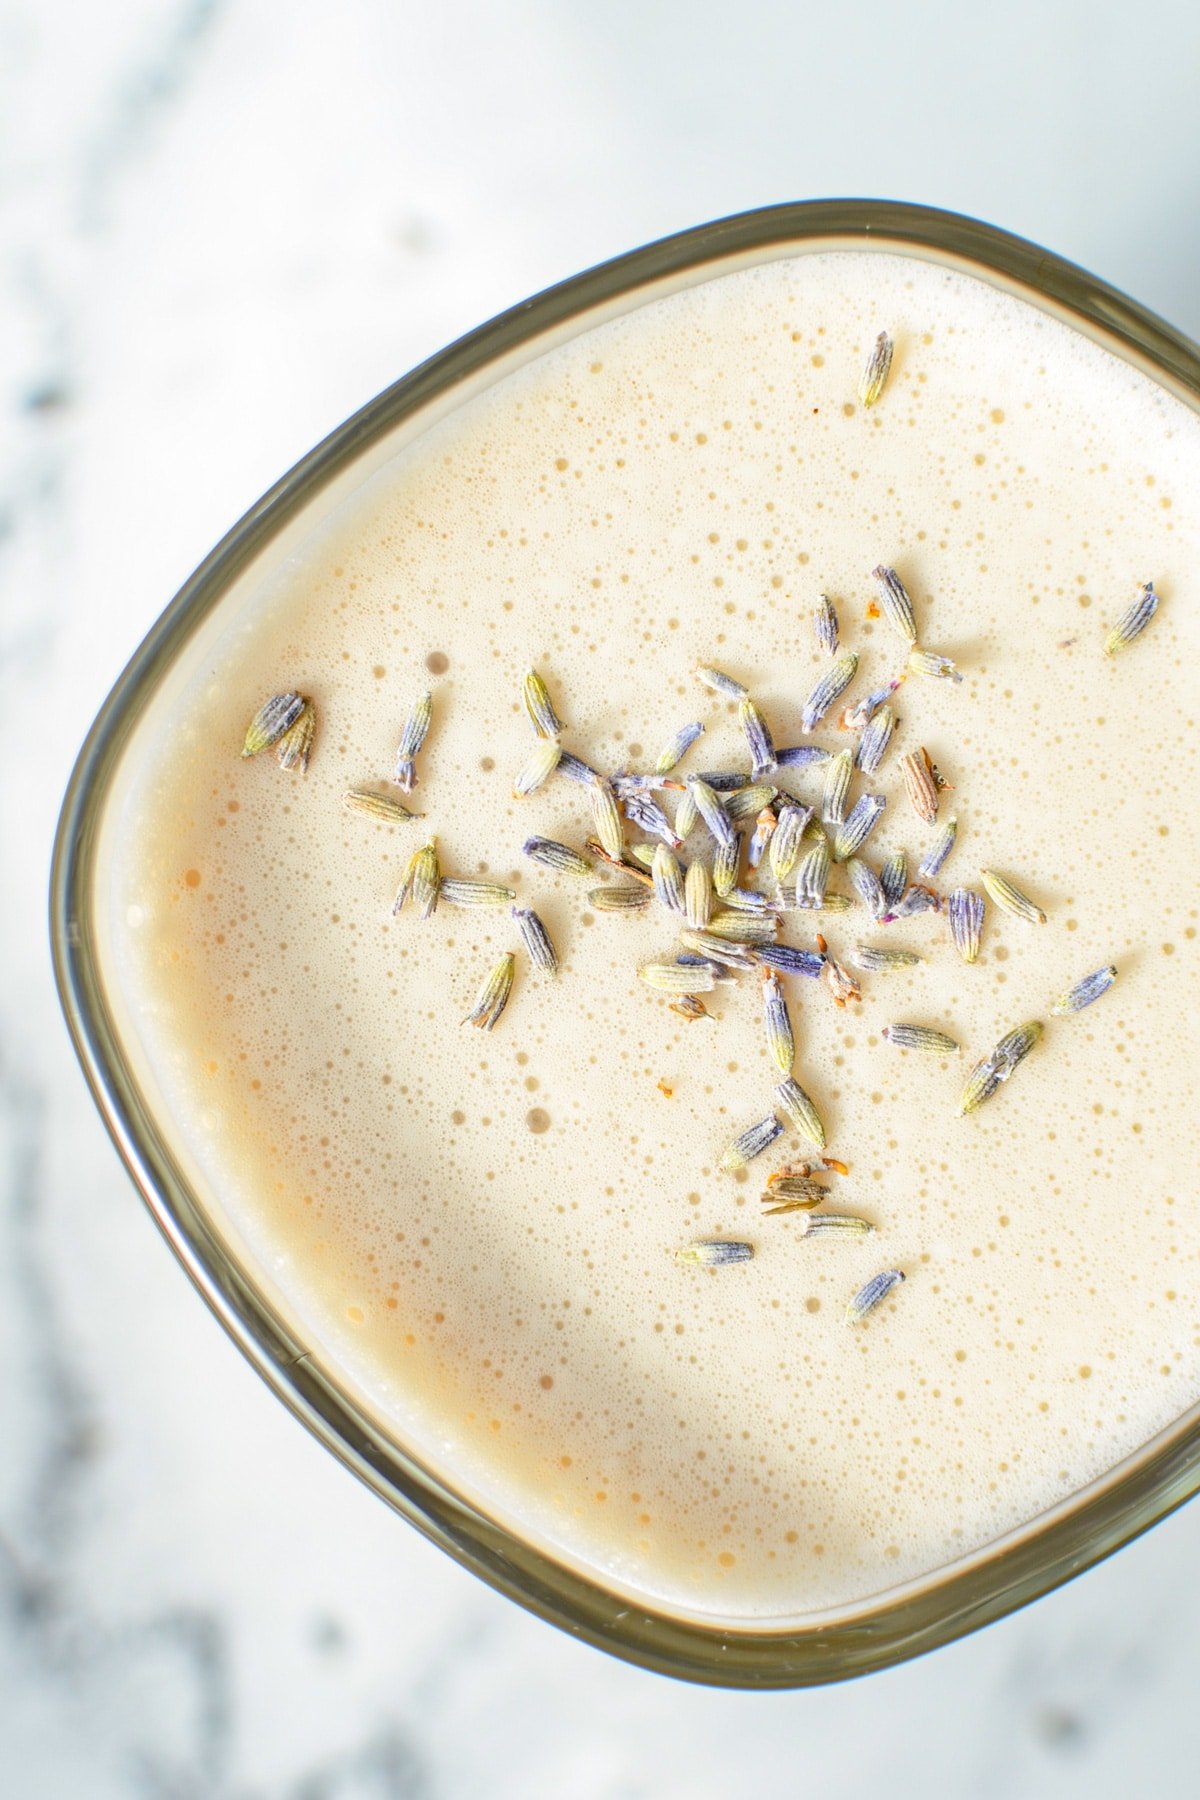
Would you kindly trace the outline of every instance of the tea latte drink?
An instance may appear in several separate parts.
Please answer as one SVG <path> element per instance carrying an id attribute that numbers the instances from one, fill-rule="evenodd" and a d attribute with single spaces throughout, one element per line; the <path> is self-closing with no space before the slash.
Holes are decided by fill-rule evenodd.
<path id="1" fill-rule="evenodd" d="M 421 434 L 331 513 L 183 673 L 126 805 L 111 897 L 133 1023 L 198 1179 L 222 1197 L 242 1252 L 295 1322 L 314 1358 L 382 1419 L 392 1436 L 481 1509 L 568 1562 L 655 1607 L 717 1620 L 767 1624 L 844 1606 L 952 1562 L 1075 1492 L 1126 1457 L 1200 1397 L 1200 1031 L 1196 917 L 1200 421 L 1155 382 L 1016 294 L 915 257 L 858 249 L 797 253 L 659 298 L 548 350 Z M 247 723 L 267 696 L 295 692 L 315 719 L 308 770 L 241 756 Z M 670 857 L 647 906 L 611 911 L 664 841 L 695 919 L 720 919 L 744 969 L 682 939 Z M 984 1065 L 985 1104 L 959 1111 L 970 1071 L 1016 1028 L 1037 1023 L 1018 1066 Z M 665 745 L 695 722 L 705 729 L 658 782 L 589 790 L 582 765 L 607 777 L 654 772 Z M 513 890 L 448 889 L 392 912 L 415 853 L 436 843 L 425 877 Z M 431 693 L 431 724 L 412 759 L 416 785 L 394 782 L 398 741 L 419 695 Z M 491 1031 L 465 1022 L 490 974 L 514 953 L 512 990 Z M 891 710 L 840 803 L 834 753 L 858 753 L 873 691 Z M 1120 655 L 1105 656 L 1106 636 L 1151 581 L 1161 605 Z M 877 793 L 886 803 L 864 843 L 838 859 L 839 814 Z M 860 374 L 880 330 L 896 344 L 879 399 L 859 397 Z M 532 958 L 512 907 L 533 908 L 553 944 L 556 974 Z M 823 1124 L 824 1146 L 777 1094 L 787 1066 Z M 725 1154 L 746 1129 L 774 1116 L 783 1128 L 740 1168 Z M 531 836 L 583 852 L 591 874 L 523 853 Z M 739 857 L 733 896 L 708 896 L 713 867 L 734 835 Z M 1094 1004 L 1054 1013 L 1055 997 L 1111 965 Z M 346 806 L 351 789 L 389 797 L 417 820 Z M 877 1275 L 893 1286 L 856 1324 L 848 1303 Z M 897 570 L 916 624 L 913 635 L 875 567 Z M 525 701 L 530 668 L 543 677 L 555 718 Z M 822 711 L 839 658 L 858 657 L 852 680 Z M 778 942 L 809 952 L 763 980 Z M 986 908 L 972 961 L 969 890 Z M 613 834 L 615 872 L 586 841 Z"/>

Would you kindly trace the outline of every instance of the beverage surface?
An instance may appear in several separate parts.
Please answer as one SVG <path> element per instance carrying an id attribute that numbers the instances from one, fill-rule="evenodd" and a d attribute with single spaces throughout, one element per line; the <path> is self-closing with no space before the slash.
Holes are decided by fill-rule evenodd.
<path id="1" fill-rule="evenodd" d="M 1132 368 L 1018 298 L 917 259 L 858 251 L 805 254 L 712 280 L 595 329 L 506 378 L 414 442 L 329 520 L 227 632 L 138 774 L 112 879 L 126 933 L 120 971 L 182 1137 L 325 1363 L 371 1400 L 404 1445 L 523 1534 L 639 1596 L 684 1612 L 765 1623 L 851 1602 L 941 1566 L 1052 1506 L 1132 1452 L 1200 1397 L 1196 720 L 1199 419 Z M 924 960 L 899 972 L 856 972 L 863 998 L 839 1008 L 824 981 L 784 976 L 801 1081 L 849 1173 L 828 1175 L 829 1206 L 875 1224 L 869 1237 L 805 1236 L 805 1214 L 765 1215 L 766 1176 L 812 1152 L 792 1131 L 736 1174 L 718 1167 L 729 1141 L 776 1106 L 758 973 L 718 985 L 690 1024 L 636 970 L 676 955 L 676 921 L 660 908 L 611 914 L 587 899 L 610 876 L 557 874 L 521 855 L 532 833 L 581 847 L 595 827 L 585 788 L 559 774 L 522 799 L 512 784 L 537 744 L 521 696 L 527 667 L 545 675 L 570 751 L 600 771 L 647 770 L 682 725 L 705 725 L 675 774 L 749 767 L 736 702 L 701 685 L 695 667 L 715 664 L 749 687 L 780 745 L 854 746 L 837 715 L 905 666 L 908 649 L 879 613 L 872 568 L 895 565 L 913 598 L 922 647 L 955 659 L 962 683 L 908 677 L 892 697 L 897 733 L 878 772 L 850 789 L 888 797 L 864 860 L 906 850 L 912 872 L 936 835 L 907 801 L 899 758 L 924 746 L 952 785 L 938 815 L 959 820 L 939 892 L 1002 870 L 1046 910 L 1044 926 L 989 905 L 977 962 L 960 959 L 941 912 L 876 925 L 867 910 L 786 913 L 781 938 L 847 960 L 858 943 L 914 951 Z M 533 970 L 507 908 L 390 912 L 407 860 L 431 834 L 445 875 L 507 884 L 544 919 L 562 965 L 555 978 Z M 318 725 L 307 774 L 238 756 L 248 717 L 269 693 L 310 694 Z M 810 621 L 821 593 L 833 598 L 858 678 L 807 739 L 801 708 L 828 660 Z M 1045 1021 L 1044 1038 L 986 1107 L 960 1118 L 959 1098 L 973 1062 L 1025 1019 Z M 388 786 L 402 723 L 425 687 L 434 711 L 410 795 Z M 516 950 L 513 994 L 492 1033 L 462 1023 L 489 968 Z M 1148 579 L 1163 597 L 1157 617 L 1121 657 L 1104 657 L 1105 633 Z M 895 335 L 895 362 L 877 405 L 860 405 L 857 378 L 879 330 Z M 1084 1013 L 1052 1017 L 1054 996 L 1110 962 L 1118 983 Z M 424 817 L 390 826 L 344 808 L 354 785 L 391 793 Z M 676 1254 L 709 1237 L 751 1242 L 752 1260 L 706 1269 Z M 896 1022 L 947 1032 L 961 1054 L 900 1050 L 882 1032 Z M 907 1276 L 860 1325 L 846 1325 L 847 1302 L 886 1269 Z M 793 768 L 765 777 L 820 811 L 825 770 Z M 679 856 L 713 852 L 702 823 Z"/>

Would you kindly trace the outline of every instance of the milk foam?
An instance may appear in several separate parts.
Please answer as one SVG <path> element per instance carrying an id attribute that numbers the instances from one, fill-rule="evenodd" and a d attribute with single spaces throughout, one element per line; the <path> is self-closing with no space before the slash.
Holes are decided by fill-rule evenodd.
<path id="1" fill-rule="evenodd" d="M 129 928 L 121 969 L 182 1136 L 311 1336 L 314 1354 L 381 1410 L 402 1443 L 525 1535 L 658 1605 L 761 1622 L 839 1606 L 942 1565 L 1047 1508 L 1133 1451 L 1200 1397 L 1200 1260 L 1195 748 L 1200 421 L 1146 377 L 1035 308 L 968 277 L 905 257 L 850 251 L 795 256 L 661 299 L 547 354 L 435 426 L 325 523 L 196 669 L 185 704 L 145 757 L 112 881 Z M 522 802 L 511 785 L 532 744 L 519 684 L 530 663 L 546 674 L 572 750 L 600 768 L 645 767 L 687 719 L 707 725 L 683 770 L 746 764 L 735 712 L 691 676 L 710 661 L 748 682 L 782 745 L 799 741 L 799 709 L 820 667 L 807 616 L 820 591 L 836 597 L 863 693 L 904 660 L 884 621 L 868 617 L 872 565 L 897 564 L 914 595 L 923 643 L 960 661 L 963 686 L 909 680 L 894 702 L 902 724 L 875 786 L 890 800 L 867 856 L 905 848 L 914 867 L 930 838 L 905 803 L 895 759 L 923 742 L 950 779 L 961 831 L 943 883 L 976 883 L 981 864 L 1008 872 L 1048 909 L 1040 930 L 990 910 L 979 964 L 961 964 L 938 917 L 876 929 L 859 910 L 823 924 L 835 952 L 860 939 L 918 950 L 927 960 L 908 974 L 864 976 L 862 1005 L 838 1012 L 819 983 L 789 982 L 798 1068 L 850 1170 L 834 1198 L 879 1226 L 865 1242 L 805 1241 L 793 1220 L 760 1218 L 760 1174 L 804 1150 L 794 1137 L 737 1179 L 716 1171 L 722 1148 L 772 1105 L 758 981 L 719 990 L 710 1020 L 687 1026 L 633 972 L 673 945 L 666 916 L 593 914 L 585 884 L 524 862 L 519 845 L 533 831 L 580 844 L 590 827 L 583 790 L 560 778 Z M 512 1003 L 492 1036 L 460 1026 L 484 972 L 517 938 L 506 912 L 389 916 L 401 869 L 428 828 L 447 872 L 506 881 L 545 917 L 563 964 L 553 983 L 520 962 Z M 345 788 L 387 776 L 410 700 L 429 684 L 436 712 L 412 801 L 426 819 L 392 830 L 343 811 Z M 245 722 L 265 695 L 286 685 L 314 696 L 320 727 L 307 778 L 237 757 Z M 1003 1092 L 973 1119 L 955 1117 L 965 1070 L 1013 1024 L 1047 1018 L 1046 1039 Z M 1148 577 L 1164 601 L 1147 636 L 1114 665 L 1099 653 L 1105 629 Z M 965 1046 L 960 1066 L 893 1050 L 879 1033 L 895 1019 L 940 1026 Z M 1079 1019 L 1049 1020 L 1052 995 L 1110 960 L 1122 969 L 1115 991 Z M 898 339 L 888 393 L 870 413 L 852 403 L 864 352 L 882 325 Z M 704 1235 L 749 1237 L 755 1261 L 715 1272 L 678 1265 L 677 1248 Z M 862 1328 L 843 1324 L 846 1300 L 870 1274 L 893 1265 L 909 1280 Z M 815 801 L 820 774 L 785 783 Z M 784 937 L 812 941 L 794 913 Z"/>

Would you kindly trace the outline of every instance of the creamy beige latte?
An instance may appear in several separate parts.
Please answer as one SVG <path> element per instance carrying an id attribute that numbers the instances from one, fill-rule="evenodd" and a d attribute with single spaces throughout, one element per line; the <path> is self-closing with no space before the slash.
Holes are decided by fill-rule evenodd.
<path id="1" fill-rule="evenodd" d="M 347 498 L 197 659 L 131 789 L 111 881 L 128 1004 L 177 1136 L 322 1363 L 428 1466 L 522 1535 L 651 1605 L 763 1625 L 842 1606 L 946 1564 L 1047 1509 L 1130 1454 L 1200 1397 L 1200 1262 L 1196 802 L 1200 421 L 1147 377 L 1016 296 L 912 257 L 846 250 L 801 254 L 704 282 L 588 331 L 463 403 Z M 823 1173 L 832 1210 L 866 1219 L 870 1235 L 805 1234 L 805 1213 L 767 1214 L 768 1176 L 815 1153 L 792 1128 L 738 1173 L 718 1167 L 733 1137 L 777 1109 L 758 970 L 700 994 L 709 1016 L 689 1022 L 637 970 L 679 954 L 677 914 L 602 911 L 588 895 L 632 877 L 555 873 L 521 853 L 535 833 L 581 849 L 595 827 L 585 788 L 558 772 L 521 799 L 513 781 L 538 746 L 521 695 L 529 666 L 545 675 L 568 751 L 599 771 L 647 771 L 682 725 L 705 726 L 672 776 L 750 769 L 736 702 L 696 679 L 711 664 L 748 687 L 780 746 L 855 747 L 839 715 L 905 667 L 909 649 L 879 610 L 874 565 L 895 566 L 913 599 L 921 647 L 954 659 L 962 683 L 909 675 L 890 699 L 897 731 L 877 772 L 850 785 L 888 801 L 860 856 L 873 871 L 904 850 L 911 880 L 937 832 L 909 804 L 899 761 L 924 747 L 949 782 L 937 818 L 959 822 L 936 892 L 1006 874 L 1047 913 L 1042 926 L 988 903 L 977 962 L 956 953 L 944 910 L 878 924 L 865 904 L 817 913 L 787 906 L 779 940 L 813 950 L 817 931 L 862 987 L 840 1008 L 824 979 L 783 976 L 800 1080 L 848 1174 Z M 508 907 L 391 911 L 408 859 L 431 835 L 445 876 L 507 885 L 543 919 L 561 964 L 556 977 L 534 970 Z M 312 698 L 318 724 L 307 774 L 239 755 L 247 721 L 267 695 L 292 688 Z M 833 599 L 856 680 L 809 735 L 803 704 L 830 660 L 811 627 L 820 594 Z M 1043 1021 L 1043 1040 L 984 1107 L 958 1116 L 972 1064 L 1023 1020 Z M 433 713 L 409 795 L 390 783 L 402 724 L 425 688 Z M 489 969 L 515 951 L 513 993 L 491 1033 L 463 1022 Z M 1148 579 L 1163 602 L 1123 656 L 1105 658 L 1104 635 Z M 858 374 L 879 329 L 894 334 L 896 359 L 877 405 L 857 400 Z M 1054 996 L 1109 963 L 1120 970 L 1114 989 L 1077 1016 L 1053 1016 Z M 352 786 L 391 794 L 423 817 L 391 826 L 345 808 Z M 820 817 L 824 766 L 763 776 Z M 750 1243 L 751 1260 L 708 1269 L 677 1254 L 708 1238 Z M 847 1302 L 886 1270 L 907 1276 L 860 1325 L 846 1324 Z M 902 1050 L 884 1034 L 895 1023 L 943 1031 L 961 1051 Z M 857 945 L 913 951 L 923 960 L 897 972 L 852 968 Z M 711 862 L 715 841 L 701 820 L 678 855 Z M 773 894 L 769 856 L 740 882 Z M 855 893 L 836 864 L 828 891 Z M 654 841 L 626 820 L 627 847 Z M 671 819 L 683 793 L 655 795 Z"/>

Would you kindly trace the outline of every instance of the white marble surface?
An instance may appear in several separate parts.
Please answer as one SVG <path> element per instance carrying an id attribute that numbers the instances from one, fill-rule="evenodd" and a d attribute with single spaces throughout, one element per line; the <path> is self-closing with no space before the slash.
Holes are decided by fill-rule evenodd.
<path id="1" fill-rule="evenodd" d="M 1015 1618 L 924 1661 L 840 1690 L 764 1697 L 701 1692 L 653 1678 L 572 1643 L 487 1591 L 392 1517 L 293 1424 L 223 1338 L 159 1241 L 95 1118 L 56 1011 L 45 944 L 44 887 L 56 806 L 81 735 L 128 654 L 179 582 L 249 501 L 349 410 L 433 348 L 537 287 L 653 235 L 762 201 L 842 192 L 885 193 L 971 211 L 1046 242 L 1125 287 L 1186 329 L 1200 330 L 1198 261 L 1200 14 L 1162 0 L 1127 6 L 1013 0 L 1004 11 L 918 1 L 906 8 L 545 0 L 415 6 L 411 0 L 2 0 L 0 19 L 0 1436 L 0 1792 L 88 1800 L 695 1800 L 841 1789 L 1001 1800 L 1194 1791 L 1200 1732 L 1191 1672 L 1200 1660 L 1200 1507 L 1189 1508 L 1102 1568 Z"/>

